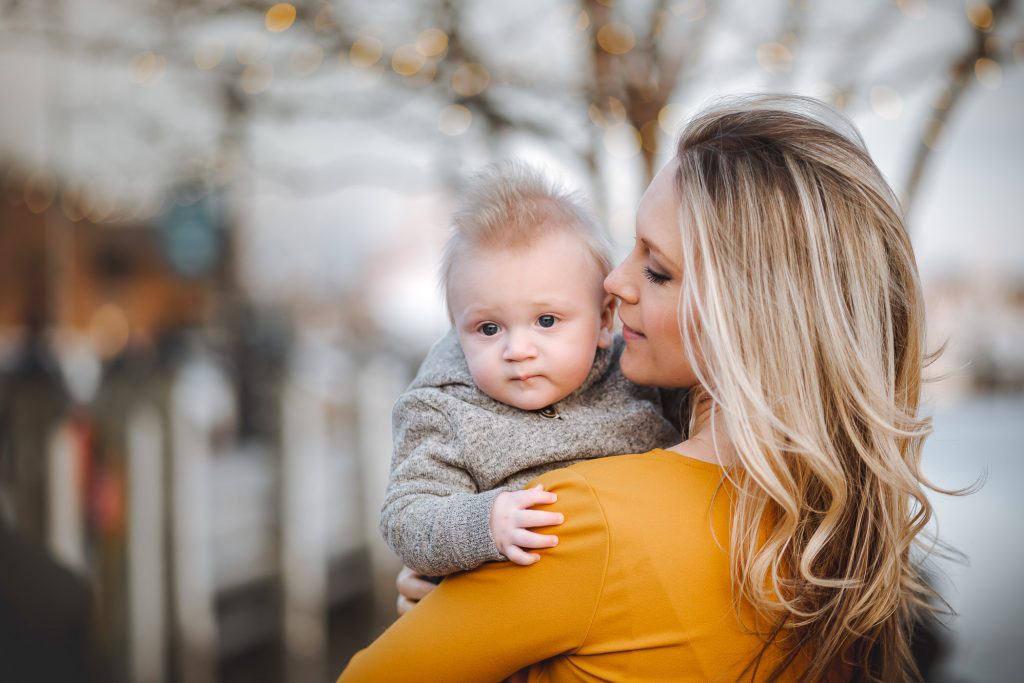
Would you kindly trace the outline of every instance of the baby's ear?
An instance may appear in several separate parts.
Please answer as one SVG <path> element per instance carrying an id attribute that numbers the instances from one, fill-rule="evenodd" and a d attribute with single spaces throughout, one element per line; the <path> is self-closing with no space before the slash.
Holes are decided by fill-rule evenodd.
<path id="1" fill-rule="evenodd" d="M 607 294 L 602 302 L 601 325 L 597 344 L 599 348 L 611 348 L 614 337 L 614 316 L 616 308 L 617 300 L 614 296 Z"/>

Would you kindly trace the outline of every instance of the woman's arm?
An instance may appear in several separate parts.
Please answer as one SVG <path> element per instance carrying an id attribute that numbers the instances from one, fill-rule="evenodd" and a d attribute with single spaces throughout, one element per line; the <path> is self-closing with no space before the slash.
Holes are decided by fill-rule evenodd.
<path id="1" fill-rule="evenodd" d="M 540 551 L 544 560 L 527 567 L 506 563 L 488 563 L 473 571 L 451 575 L 413 609 L 399 619 L 368 648 L 356 654 L 338 681 L 498 681 L 533 663 L 578 649 L 584 642 L 601 595 L 608 552 L 608 533 L 600 504 L 584 477 L 571 469 L 552 471 L 535 481 L 558 495 L 558 503 L 538 509 L 556 509 L 564 514 L 565 522 L 557 528 L 560 541 L 557 547 Z"/>

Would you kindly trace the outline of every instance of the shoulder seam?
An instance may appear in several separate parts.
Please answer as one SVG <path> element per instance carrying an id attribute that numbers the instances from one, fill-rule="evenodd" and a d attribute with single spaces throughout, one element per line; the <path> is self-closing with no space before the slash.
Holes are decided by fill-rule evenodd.
<path id="1" fill-rule="evenodd" d="M 578 652 L 588 640 L 599 608 L 604 594 L 610 560 L 610 529 L 604 507 L 585 474 L 580 472 L 572 473 L 581 479 L 596 502 L 604 524 L 605 533 L 604 556 L 600 587 L 595 598 L 593 609 L 585 632 L 578 644 L 571 652 Z"/>

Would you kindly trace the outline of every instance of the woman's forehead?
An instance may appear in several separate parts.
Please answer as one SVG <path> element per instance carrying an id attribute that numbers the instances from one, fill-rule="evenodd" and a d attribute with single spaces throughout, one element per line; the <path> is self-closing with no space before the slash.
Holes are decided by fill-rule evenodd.
<path id="1" fill-rule="evenodd" d="M 649 185 L 642 198 L 637 211 L 636 236 L 658 250 L 666 254 L 677 254 L 681 244 L 679 233 L 679 216 L 680 202 L 676 185 L 676 176 L 679 165 L 677 160 L 673 159 L 661 169 Z"/>

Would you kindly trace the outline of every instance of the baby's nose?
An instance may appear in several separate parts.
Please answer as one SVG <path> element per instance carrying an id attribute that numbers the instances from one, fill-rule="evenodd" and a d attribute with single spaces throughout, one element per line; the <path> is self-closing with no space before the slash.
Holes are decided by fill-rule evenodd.
<path id="1" fill-rule="evenodd" d="M 527 359 L 536 355 L 536 347 L 528 333 L 520 331 L 519 332 L 513 331 L 506 336 L 507 341 L 503 355 L 504 359 L 510 361 L 517 361 Z"/>

